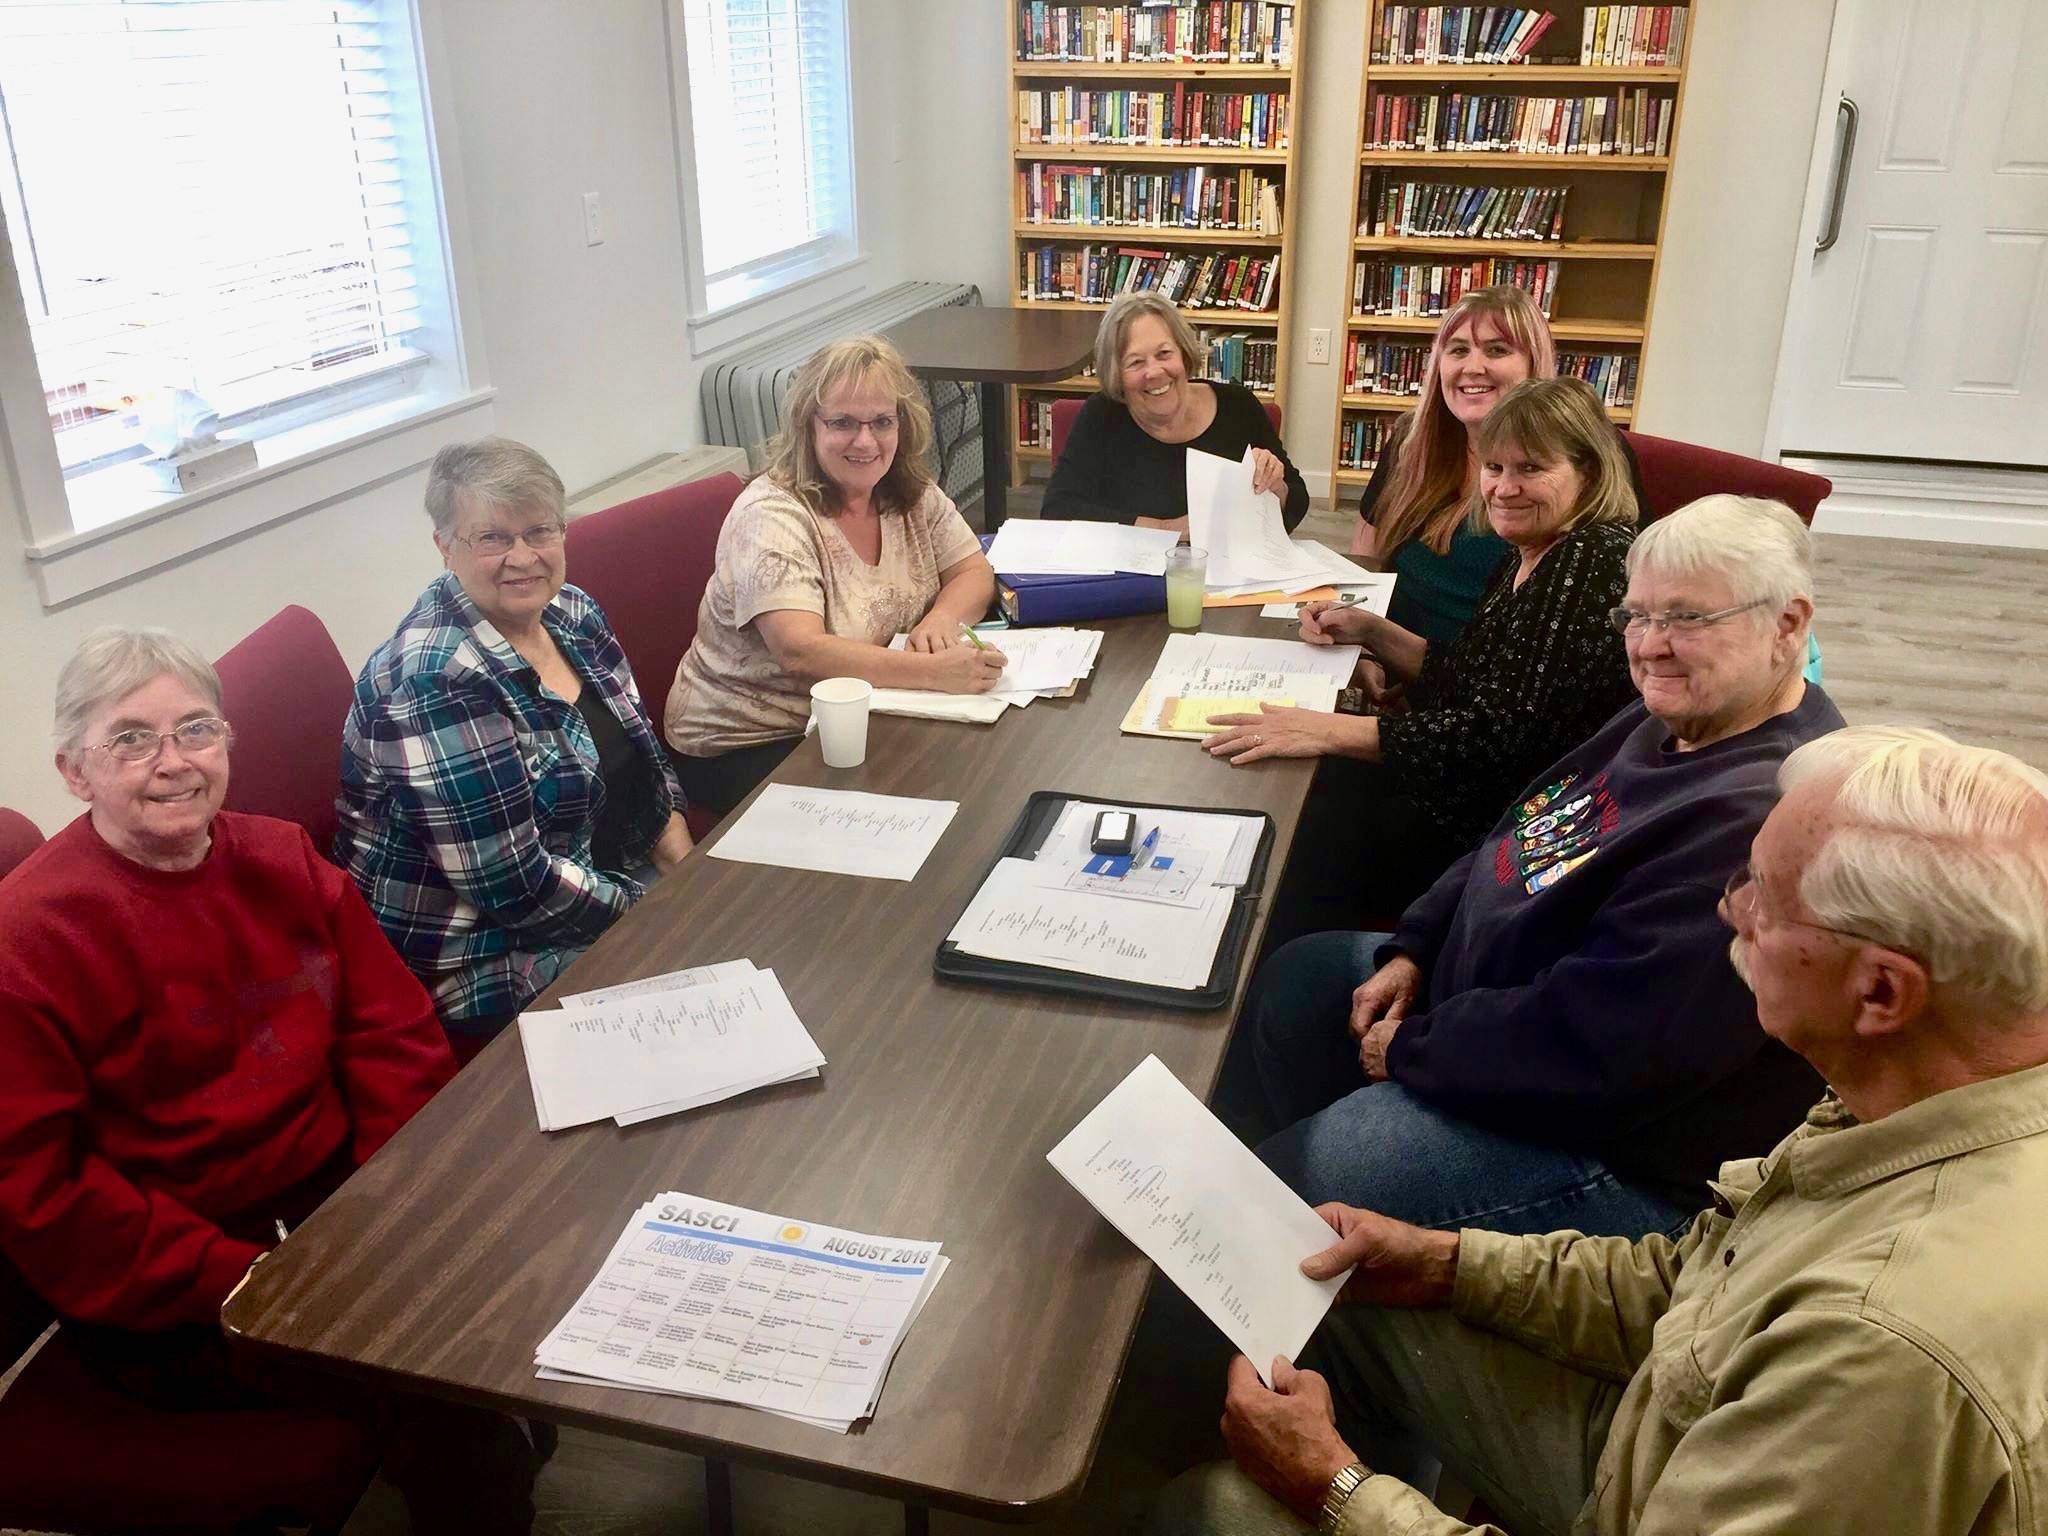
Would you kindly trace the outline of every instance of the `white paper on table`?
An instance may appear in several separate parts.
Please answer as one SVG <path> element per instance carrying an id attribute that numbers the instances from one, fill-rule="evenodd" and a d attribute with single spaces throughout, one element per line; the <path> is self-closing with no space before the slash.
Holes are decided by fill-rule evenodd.
<path id="1" fill-rule="evenodd" d="M 1155 1056 L 1148 1056 L 1048 1154 L 1048 1162 L 1211 1318 L 1268 1383 L 1275 1356 L 1295 1360 L 1341 1289 L 1345 1276 L 1315 1282 L 1299 1273 L 1299 1261 L 1336 1241 L 1333 1231 L 1204 1106 Z"/>
<path id="2" fill-rule="evenodd" d="M 1002 524 L 987 553 L 993 569 L 1008 574 L 1111 574 L 1119 571 L 1163 576 L 1166 552 L 1180 540 L 1177 531 L 1082 520 L 1011 519 Z"/>
<path id="3" fill-rule="evenodd" d="M 1179 736 L 1205 736 L 1222 727 L 1170 728 L 1167 723 L 1182 700 L 1211 698 L 1238 702 L 1212 713 L 1251 713 L 1263 702 L 1283 703 L 1289 706 L 1325 712 L 1335 711 L 1340 684 L 1326 675 L 1205 666 L 1187 674 L 1155 673 L 1148 682 L 1145 709 L 1139 720 L 1143 729 L 1154 733 Z"/>
<path id="4" fill-rule="evenodd" d="M 523 1012 L 518 1023 L 541 1130 L 557 1130 L 655 1106 L 697 1107 L 768 1083 L 789 1080 L 825 1064 L 821 1051 L 796 1015 L 773 972 L 753 971 L 666 992 L 612 998 L 600 1004 Z"/>
<path id="5" fill-rule="evenodd" d="M 927 690 L 880 690 L 891 694 L 912 693 L 920 700 L 999 698 L 1023 705 L 1032 697 L 1061 693 L 1089 675 L 1099 652 L 1104 632 L 1063 627 L 1010 629 L 988 643 L 1003 654 L 1006 663 L 997 685 L 986 695 L 953 695 Z M 891 651 L 906 650 L 908 635 L 898 634 L 890 642 Z"/>
<path id="6" fill-rule="evenodd" d="M 1397 578 L 1393 573 L 1367 573 L 1366 579 L 1335 583 L 1335 602 L 1354 606 L 1381 617 L 1386 617 Z M 1303 602 L 1280 602 L 1266 604 L 1261 609 L 1261 617 L 1298 622 Z"/>
<path id="7" fill-rule="evenodd" d="M 540 1365 L 535 1373 L 537 1379 L 652 1394 L 704 1399 L 698 1394 L 637 1383 L 621 1382 Z M 858 1420 L 824 1418 L 755 1404 L 760 1411 L 838 1433 L 849 1433 Z M 927 1284 L 919 1294 L 910 1317 L 903 1330 L 907 1333 L 952 1262 L 949 1257 L 941 1253 L 934 1261 Z M 883 1375 L 885 1386 L 887 1370 L 893 1368 L 893 1355 Z"/>
<path id="8" fill-rule="evenodd" d="M 1190 543 L 1208 552 L 1206 585 L 1211 591 L 1235 587 L 1255 590 L 1313 576 L 1324 569 L 1318 557 L 1299 549 L 1287 536 L 1279 498 L 1272 492 L 1254 493 L 1251 449 L 1236 463 L 1194 448 L 1185 453 Z"/>
<path id="9" fill-rule="evenodd" d="M 812 871 L 908 881 L 914 878 L 958 810 L 958 803 L 770 782 L 707 852 L 709 857 Z"/>
<path id="10" fill-rule="evenodd" d="M 1205 884 L 1239 887 L 1246 883 L 1263 828 L 1263 819 L 1257 816 L 1175 810 L 1156 810 L 1107 802 L 1070 801 L 1034 855 L 1033 863 L 1068 871 L 1080 869 L 1095 856 L 1089 845 L 1095 816 L 1103 810 L 1130 810 L 1138 819 L 1139 837 L 1157 826 L 1161 834 L 1156 852 L 1199 865 Z"/>
<path id="11" fill-rule="evenodd" d="M 1207 668 L 1327 677 L 1342 686 L 1348 683 L 1362 651 L 1358 645 L 1315 646 L 1298 640 L 1216 634 L 1200 632 L 1169 635 L 1152 670 L 1154 676 L 1183 676 Z"/>
<path id="12" fill-rule="evenodd" d="M 640 1207 L 579 1301 L 536 1349 L 536 1365 L 593 1380 L 640 1386 L 791 1414 L 831 1428 L 870 1415 L 904 1333 L 937 1281 L 938 1243 L 849 1232 L 671 1191 Z"/>
<path id="13" fill-rule="evenodd" d="M 1206 985 L 1236 897 L 1234 891 L 1217 885 L 1200 887 L 1201 902 L 1191 908 L 1070 890 L 1051 882 L 1032 859 L 999 859 L 947 937 L 963 952 L 984 957 L 1189 991 Z"/>

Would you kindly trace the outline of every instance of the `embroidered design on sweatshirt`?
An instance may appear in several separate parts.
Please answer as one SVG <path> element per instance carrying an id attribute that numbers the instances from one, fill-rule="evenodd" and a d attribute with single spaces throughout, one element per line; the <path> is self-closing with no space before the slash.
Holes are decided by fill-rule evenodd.
<path id="1" fill-rule="evenodd" d="M 1517 879 L 1532 896 L 1558 883 L 1596 854 L 1602 838 L 1612 831 L 1619 820 L 1618 807 L 1606 789 L 1604 772 L 1581 789 L 1575 772 L 1524 801 L 1516 810 L 1514 827 L 1497 849 L 1496 874 L 1503 884 Z"/>

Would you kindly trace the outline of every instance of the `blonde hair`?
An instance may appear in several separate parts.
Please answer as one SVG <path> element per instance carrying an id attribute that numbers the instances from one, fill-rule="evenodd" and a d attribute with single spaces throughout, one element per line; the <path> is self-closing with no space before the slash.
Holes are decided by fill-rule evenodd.
<path id="1" fill-rule="evenodd" d="M 1530 379 L 1551 379 L 1557 375 L 1555 347 L 1546 320 L 1530 295 L 1519 287 L 1500 285 L 1469 291 L 1447 310 L 1435 334 L 1423 379 L 1422 395 L 1395 449 L 1395 464 L 1375 522 L 1377 556 L 1385 562 L 1404 544 L 1417 539 L 1439 554 L 1445 553 L 1468 509 L 1464 489 L 1469 459 L 1467 430 L 1443 400 L 1441 354 L 1456 331 L 1490 317 L 1528 361 Z"/>
<path id="2" fill-rule="evenodd" d="M 1818 924 L 1871 939 L 1921 960 L 1936 986 L 1959 996 L 1996 1023 L 2048 1010 L 2048 777 L 2000 750 L 1963 745 L 1932 729 L 1866 725 L 1839 730 L 1797 748 L 1780 767 L 1779 784 L 1787 792 L 1809 780 L 1838 779 L 1827 838 L 1799 878 L 1799 896 Z"/>
<path id="3" fill-rule="evenodd" d="M 1121 357 L 1131 325 L 1144 316 L 1151 316 L 1162 321 L 1182 358 L 1187 377 L 1196 378 L 1202 373 L 1203 351 L 1178 307 L 1153 291 L 1122 293 L 1110 305 L 1099 325 L 1095 350 L 1095 371 L 1103 393 L 1118 403 L 1125 399 L 1121 375 Z"/>
<path id="4" fill-rule="evenodd" d="M 56 688 L 53 733 L 58 751 L 72 754 L 87 745 L 82 738 L 93 715 L 161 676 L 173 676 L 207 698 L 216 712 L 222 708 L 221 687 L 216 669 L 201 653 L 172 632 L 158 628 L 105 627 L 89 632 L 63 667 Z"/>
<path id="5" fill-rule="evenodd" d="M 1517 446 L 1532 458 L 1549 464 L 1569 460 L 1585 481 L 1579 499 L 1559 530 L 1560 536 L 1599 522 L 1634 526 L 1639 516 L 1630 473 L 1618 436 L 1593 388 L 1581 379 L 1567 377 L 1525 381 L 1514 388 L 1478 427 L 1474 441 L 1483 459 L 1508 443 Z M 1484 496 L 1475 492 L 1468 512 L 1476 528 L 1489 527 Z"/>
<path id="6" fill-rule="evenodd" d="M 878 335 L 862 335 L 833 342 L 812 355 L 795 373 L 784 401 L 782 428 L 770 442 L 762 475 L 824 517 L 836 512 L 836 492 L 818 462 L 812 428 L 825 396 L 843 387 L 876 386 L 893 397 L 899 425 L 892 464 L 874 490 L 877 511 L 904 513 L 917 505 L 936 481 L 927 460 L 932 437 L 931 417 L 920 387 L 893 345 Z M 1000 423 L 987 423 L 983 430 L 1000 430 Z"/>
<path id="7" fill-rule="evenodd" d="M 564 484 L 549 462 L 532 447 L 505 437 L 493 436 L 469 442 L 450 444 L 438 451 L 431 463 L 424 500 L 438 539 L 451 536 L 462 511 L 463 492 L 482 508 L 525 509 L 545 513 L 558 524 L 566 523 L 566 498 Z"/>
<path id="8" fill-rule="evenodd" d="M 1627 553 L 1627 570 L 1631 578 L 1646 567 L 1680 579 L 1708 571 L 1726 576 L 1737 602 L 1759 602 L 1763 622 L 1773 622 L 1795 596 L 1813 597 L 1812 537 L 1805 524 L 1781 501 L 1719 492 L 1696 500 L 1643 529 Z"/>

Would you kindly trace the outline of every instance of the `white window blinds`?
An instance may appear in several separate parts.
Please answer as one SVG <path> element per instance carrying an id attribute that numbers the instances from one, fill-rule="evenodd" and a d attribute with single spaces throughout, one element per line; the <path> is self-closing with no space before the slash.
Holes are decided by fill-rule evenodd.
<path id="1" fill-rule="evenodd" d="M 190 389 L 222 416 L 245 416 L 410 355 L 405 339 L 421 324 L 407 214 L 400 119 L 418 116 L 417 100 L 394 88 L 386 48 L 412 49 L 406 5 L 367 0 L 0 0 L 0 211 L 5 214 L 51 420 L 66 467 L 133 446 L 135 402 L 155 390 Z"/>
<path id="2" fill-rule="evenodd" d="M 682 0 L 704 282 L 714 292 L 725 279 L 803 258 L 852 235 L 850 129 L 844 20 L 840 0 Z"/>

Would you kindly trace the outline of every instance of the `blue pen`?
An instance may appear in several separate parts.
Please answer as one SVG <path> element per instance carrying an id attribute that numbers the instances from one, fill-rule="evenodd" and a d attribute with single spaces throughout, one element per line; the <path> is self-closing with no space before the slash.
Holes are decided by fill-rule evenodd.
<path id="1" fill-rule="evenodd" d="M 1156 825 L 1140 843 L 1134 854 L 1131 869 L 1135 871 L 1149 866 L 1160 835 L 1160 828 Z"/>

